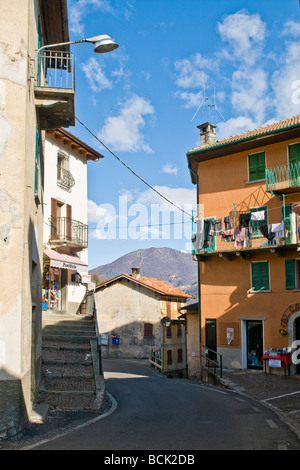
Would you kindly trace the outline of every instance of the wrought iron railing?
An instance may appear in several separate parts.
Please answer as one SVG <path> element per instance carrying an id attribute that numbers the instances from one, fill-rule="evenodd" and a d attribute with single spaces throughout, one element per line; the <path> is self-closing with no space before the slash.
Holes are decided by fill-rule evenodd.
<path id="1" fill-rule="evenodd" d="M 71 189 L 75 184 L 75 180 L 70 171 L 60 167 L 59 169 L 59 173 L 57 181 L 57 185 L 64 189 L 68 191 L 72 190 Z"/>
<path id="2" fill-rule="evenodd" d="M 60 89 L 66 89 L 75 90 L 74 56 L 72 52 L 48 50 L 44 49 L 37 53 L 36 60 L 36 68 L 35 73 L 36 83 L 38 87 L 46 87 Z"/>
<path id="3" fill-rule="evenodd" d="M 50 216 L 49 220 L 51 229 L 50 237 L 52 242 L 59 241 L 80 245 L 82 247 L 88 247 L 88 225 L 82 223 L 76 220 L 70 219 L 66 217 L 59 217 L 55 218 Z"/>
<path id="4" fill-rule="evenodd" d="M 212 370 L 215 375 L 221 378 L 223 373 L 222 355 L 216 351 L 213 350 L 205 346 L 201 346 L 201 356 L 202 366 Z"/>
<path id="5" fill-rule="evenodd" d="M 280 190 L 292 187 L 296 187 L 300 186 L 300 162 L 290 163 L 291 164 L 282 165 L 272 168 L 266 168 L 266 190 L 269 192 Z"/>

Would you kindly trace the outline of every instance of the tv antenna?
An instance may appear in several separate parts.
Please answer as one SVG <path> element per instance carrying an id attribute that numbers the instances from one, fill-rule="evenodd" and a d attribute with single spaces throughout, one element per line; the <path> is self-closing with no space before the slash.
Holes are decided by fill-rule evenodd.
<path id="1" fill-rule="evenodd" d="M 225 119 L 221 112 L 218 108 L 215 102 L 215 86 L 214 89 L 214 104 L 208 104 L 208 122 L 210 122 L 211 108 L 215 108 L 219 113 L 224 121 L 225 121 Z M 202 106 L 206 101 L 209 101 L 209 98 L 207 97 L 206 96 L 196 111 L 191 121 L 192 122 L 196 116 L 198 112 Z M 204 74 L 202 74 L 203 82 L 203 92 L 204 90 L 203 96 L 207 95 L 206 94 L 205 89 Z"/>

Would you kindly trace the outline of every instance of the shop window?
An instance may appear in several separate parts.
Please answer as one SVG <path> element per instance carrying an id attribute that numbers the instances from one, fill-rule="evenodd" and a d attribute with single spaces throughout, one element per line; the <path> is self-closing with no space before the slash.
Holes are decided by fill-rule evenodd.
<path id="1" fill-rule="evenodd" d="M 248 159 L 249 181 L 254 181 L 258 180 L 265 179 L 265 152 L 259 152 L 261 153 L 251 154 L 253 155 L 248 155 Z"/>
<path id="2" fill-rule="evenodd" d="M 267 291 L 270 289 L 269 270 L 269 263 L 267 262 L 255 262 L 251 263 L 251 290 L 255 292 L 262 291 Z"/>

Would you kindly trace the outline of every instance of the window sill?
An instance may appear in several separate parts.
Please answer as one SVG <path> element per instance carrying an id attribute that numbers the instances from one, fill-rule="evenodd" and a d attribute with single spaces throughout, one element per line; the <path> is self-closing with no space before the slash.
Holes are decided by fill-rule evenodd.
<path id="1" fill-rule="evenodd" d="M 246 183 L 246 184 L 250 184 L 259 183 L 265 182 L 265 178 L 261 179 L 253 180 L 250 181 L 249 179 Z"/>
<path id="2" fill-rule="evenodd" d="M 257 294 L 268 293 L 272 293 L 272 290 L 262 290 L 258 291 L 250 289 L 249 292 L 251 294 Z"/>

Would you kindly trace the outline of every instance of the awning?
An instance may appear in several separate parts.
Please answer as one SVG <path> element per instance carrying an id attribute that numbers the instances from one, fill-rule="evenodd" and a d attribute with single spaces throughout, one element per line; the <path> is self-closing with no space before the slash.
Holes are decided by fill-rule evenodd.
<path id="1" fill-rule="evenodd" d="M 89 284 L 91 281 L 91 274 L 90 276 L 87 272 L 79 271 L 78 272 L 80 275 L 82 279 L 82 283 L 84 283 Z"/>
<path id="2" fill-rule="evenodd" d="M 81 260 L 77 256 L 59 253 L 51 249 L 44 249 L 44 253 L 50 260 L 50 266 L 59 268 L 79 271 L 86 272 L 88 271 L 88 266 Z"/>

